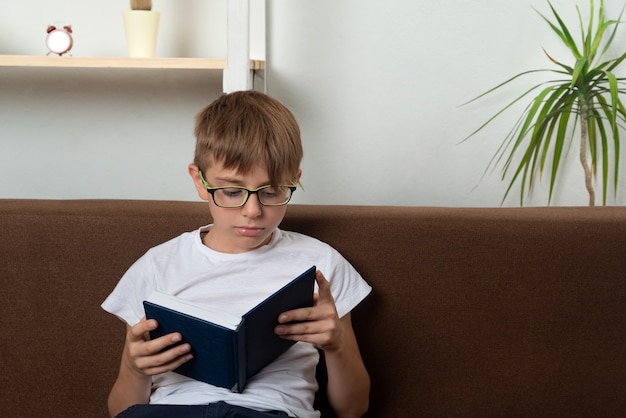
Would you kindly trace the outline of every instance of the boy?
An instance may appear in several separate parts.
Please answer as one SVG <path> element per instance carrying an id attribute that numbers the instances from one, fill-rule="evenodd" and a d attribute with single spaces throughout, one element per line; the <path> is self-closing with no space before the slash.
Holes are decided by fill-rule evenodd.
<path id="1" fill-rule="evenodd" d="M 299 128 L 291 112 L 278 101 L 262 93 L 244 91 L 223 95 L 200 112 L 196 118 L 196 148 L 194 162 L 188 169 L 200 198 L 207 201 L 214 223 L 182 235 L 152 249 L 131 266 L 102 306 L 127 323 L 127 333 L 118 376 L 109 396 L 110 416 L 129 417 L 147 416 L 258 417 L 287 416 L 305 418 L 320 417 L 312 406 L 316 389 L 315 368 L 319 359 L 317 348 L 324 350 L 328 375 L 328 399 L 339 417 L 360 417 L 367 411 L 370 383 L 351 324 L 350 311 L 372 290 L 351 265 L 331 247 L 310 237 L 280 230 L 278 226 L 286 213 L 287 204 L 300 179 L 302 152 Z M 299 342 L 249 380 L 243 393 L 235 393 L 173 373 L 174 369 L 192 358 L 193 348 L 189 344 L 175 345 L 183 337 L 177 332 L 150 341 L 147 335 L 158 323 L 144 318 L 142 302 L 155 289 L 192 301 L 241 315 L 312 265 L 317 265 L 315 306 L 281 313 L 275 331 L 280 337 Z"/>

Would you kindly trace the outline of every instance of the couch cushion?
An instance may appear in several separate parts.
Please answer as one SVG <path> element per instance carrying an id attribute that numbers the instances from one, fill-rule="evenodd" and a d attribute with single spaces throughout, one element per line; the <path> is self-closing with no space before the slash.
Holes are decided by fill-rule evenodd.
<path id="1" fill-rule="evenodd" d="M 353 313 L 355 328 L 372 381 L 370 417 L 460 416 L 621 416 L 626 410 L 623 388 L 626 380 L 626 335 L 622 323 L 626 313 L 626 256 L 626 208 L 417 208 L 290 205 L 282 227 L 316 236 L 337 248 L 373 286 L 373 293 Z M 201 202 L 0 200 L 0 273 L 2 333 L 0 351 L 3 364 L 0 416 L 106 417 L 106 397 L 115 377 L 124 338 L 122 323 L 98 307 L 131 263 L 150 247 L 209 221 L 207 206 Z"/>

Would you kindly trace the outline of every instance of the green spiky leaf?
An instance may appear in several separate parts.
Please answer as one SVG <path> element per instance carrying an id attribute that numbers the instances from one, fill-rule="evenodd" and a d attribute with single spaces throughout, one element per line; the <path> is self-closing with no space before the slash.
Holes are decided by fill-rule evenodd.
<path id="1" fill-rule="evenodd" d="M 597 10 L 594 0 L 589 0 L 589 21 L 584 25 L 581 12 L 577 6 L 580 45 L 576 42 L 571 30 L 552 4 L 548 1 L 553 20 L 537 12 L 571 53 L 573 60 L 571 65 L 554 58 L 544 49 L 546 56 L 558 68 L 525 71 L 499 84 L 463 105 L 473 103 L 527 75 L 535 73 L 552 73 L 560 78 L 540 82 L 512 100 L 465 139 L 475 136 L 494 120 L 523 100 L 529 100 L 522 113 L 490 161 L 488 169 L 502 166 L 502 179 L 509 177 L 510 181 L 503 198 L 503 202 L 516 184 L 520 183 L 520 205 L 530 195 L 536 180 L 541 178 L 546 168 L 550 166 L 548 203 L 550 203 L 556 186 L 563 155 L 577 139 L 590 205 L 595 204 L 595 191 L 593 185 L 598 174 L 599 164 L 602 183 L 602 203 L 606 204 L 609 182 L 615 186 L 612 193 L 616 194 L 619 172 L 620 132 L 626 124 L 626 109 L 621 98 L 625 93 L 626 78 L 618 77 L 614 71 L 626 58 L 626 51 L 616 58 L 597 63 L 609 49 L 615 37 L 624 11 L 623 7 L 618 19 L 608 20 L 605 15 L 604 0 L 600 0 Z"/>

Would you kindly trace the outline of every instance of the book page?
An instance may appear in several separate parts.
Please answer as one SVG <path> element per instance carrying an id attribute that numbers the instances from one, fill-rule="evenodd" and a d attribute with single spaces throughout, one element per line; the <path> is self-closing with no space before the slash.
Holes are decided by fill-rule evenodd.
<path id="1" fill-rule="evenodd" d="M 212 310 L 181 299 L 175 296 L 169 295 L 155 291 L 150 296 L 147 300 L 155 304 L 213 323 L 235 331 L 243 318 L 228 313 Z"/>

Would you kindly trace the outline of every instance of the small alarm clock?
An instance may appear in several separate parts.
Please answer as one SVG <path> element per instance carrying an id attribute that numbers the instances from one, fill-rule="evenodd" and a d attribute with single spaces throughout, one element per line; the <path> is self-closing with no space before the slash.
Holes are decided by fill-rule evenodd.
<path id="1" fill-rule="evenodd" d="M 69 53 L 73 45 L 73 42 L 71 25 L 66 25 L 61 28 L 58 28 L 53 25 L 49 25 L 47 29 L 46 45 L 49 51 L 47 55 L 51 53 L 55 53 L 61 56 L 66 53 Z"/>

